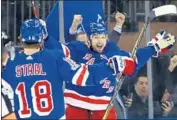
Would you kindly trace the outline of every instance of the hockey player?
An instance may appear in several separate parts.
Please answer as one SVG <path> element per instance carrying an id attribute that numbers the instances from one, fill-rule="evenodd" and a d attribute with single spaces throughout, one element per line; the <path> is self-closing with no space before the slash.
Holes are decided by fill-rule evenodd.
<path id="1" fill-rule="evenodd" d="M 13 107 L 14 103 L 13 102 L 13 91 L 9 84 L 7 83 L 2 79 L 1 80 L 1 95 L 2 97 L 1 101 L 2 99 L 1 106 L 2 111 L 1 114 L 1 118 L 5 119 L 16 118 L 13 110 L 14 110 Z M 11 44 L 11 42 L 8 43 L 4 45 L 6 46 L 2 48 L 2 69 L 1 67 L 2 71 L 5 66 L 7 62 L 9 57 L 9 53 L 14 50 L 11 46 L 10 48 Z M 3 40 L 5 39 L 3 38 L 2 38 Z"/>
<path id="2" fill-rule="evenodd" d="M 111 69 L 106 62 L 97 65 L 89 66 L 83 64 L 79 65 L 70 59 L 64 57 L 63 53 L 58 50 L 53 50 L 41 49 L 41 41 L 46 37 L 47 33 L 43 25 L 36 19 L 29 19 L 24 22 L 21 27 L 21 37 L 24 44 L 24 52 L 16 53 L 15 56 L 9 58 L 5 67 L 2 73 L 2 77 L 12 88 L 14 92 L 14 104 L 15 114 L 17 119 L 64 119 L 65 112 L 64 105 L 64 101 L 62 87 L 63 81 L 64 79 L 67 83 L 71 83 L 75 85 L 84 86 L 88 85 L 92 86 L 98 83 L 103 79 L 110 76 L 114 73 L 120 70 L 116 66 L 116 62 L 118 61 L 118 57 L 111 57 L 108 64 L 113 67 Z M 14 117 L 9 119 L 15 119 Z"/>
<path id="3" fill-rule="evenodd" d="M 147 61 L 153 54 L 162 52 L 166 51 L 173 45 L 175 41 L 174 36 L 167 34 L 163 31 L 159 33 L 149 42 L 147 47 L 138 49 L 136 54 L 136 58 L 132 60 L 129 56 L 129 53 L 125 52 L 126 51 L 121 51 L 117 45 L 107 40 L 107 31 L 104 25 L 99 23 L 91 23 L 90 30 L 90 49 L 85 45 L 79 41 L 69 42 L 66 47 L 62 44 L 54 43 L 57 40 L 53 40 L 53 44 L 55 46 L 50 47 L 52 40 L 49 35 L 49 39 L 44 42 L 46 47 L 63 49 L 63 51 L 67 57 L 70 57 L 76 61 L 82 63 L 90 64 L 99 63 L 103 61 L 111 56 L 116 55 L 120 55 L 119 64 L 125 69 L 122 71 L 124 75 L 130 75 L 132 74 L 144 65 Z M 66 84 L 65 95 L 65 102 L 67 103 L 66 114 L 68 119 L 88 119 L 88 113 L 90 113 L 90 119 L 102 119 L 103 115 L 113 93 L 115 82 L 109 82 L 112 81 L 116 81 L 114 76 L 111 77 L 107 78 L 103 81 L 104 85 L 103 86 L 81 87 L 76 86 L 72 84 Z M 116 119 L 116 115 L 113 107 L 107 119 Z M 136 69 L 133 69 L 133 66 L 136 66 Z M 108 87 L 108 90 L 103 89 Z M 81 114 L 78 117 L 77 113 Z"/>
<path id="4" fill-rule="evenodd" d="M 71 40 L 70 41 L 72 40 L 76 40 L 80 41 L 85 44 L 89 47 L 90 47 L 90 41 L 88 39 L 87 35 L 84 31 L 84 28 L 81 27 L 85 27 L 83 25 L 81 26 L 83 20 L 82 15 L 77 14 L 79 15 L 74 15 L 73 21 L 71 26 L 69 30 L 69 35 Z M 108 36 L 108 39 L 114 42 L 115 42 L 116 45 L 120 39 L 121 34 L 122 30 L 122 27 L 125 21 L 125 15 L 123 13 L 117 12 L 116 11 L 115 17 L 114 15 L 116 22 L 116 23 L 112 31 Z M 120 107 L 116 109 L 122 109 L 122 111 L 126 111 L 125 110 L 125 108 L 123 102 L 119 96 L 117 96 L 117 101 L 120 106 Z M 97 20 L 97 21 L 102 20 L 100 15 L 100 17 Z M 124 112 L 124 116 L 125 115 L 127 114 Z"/>
<path id="5" fill-rule="evenodd" d="M 13 100 L 13 91 L 9 84 L 7 84 L 2 78 L 1 83 L 2 83 L 1 87 L 1 91 L 2 99 L 1 99 L 2 101 L 1 106 L 2 110 L 1 114 L 1 118 L 5 119 L 16 118 L 14 113 L 13 112 L 14 109 L 13 108 L 14 103 Z"/>

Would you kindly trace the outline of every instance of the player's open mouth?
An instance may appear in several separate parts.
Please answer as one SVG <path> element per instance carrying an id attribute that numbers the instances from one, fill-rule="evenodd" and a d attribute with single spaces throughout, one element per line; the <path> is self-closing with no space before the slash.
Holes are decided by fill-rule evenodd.
<path id="1" fill-rule="evenodd" d="M 97 45 L 95 46 L 99 49 L 102 49 L 103 45 Z"/>

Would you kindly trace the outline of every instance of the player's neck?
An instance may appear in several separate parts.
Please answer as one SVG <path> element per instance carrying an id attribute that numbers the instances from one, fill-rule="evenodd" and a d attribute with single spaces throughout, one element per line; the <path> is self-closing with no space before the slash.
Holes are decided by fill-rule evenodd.
<path id="1" fill-rule="evenodd" d="M 24 48 L 24 53 L 27 55 L 31 55 L 40 51 L 40 48 L 36 49 L 31 49 L 33 48 L 29 49 L 31 48 Z"/>

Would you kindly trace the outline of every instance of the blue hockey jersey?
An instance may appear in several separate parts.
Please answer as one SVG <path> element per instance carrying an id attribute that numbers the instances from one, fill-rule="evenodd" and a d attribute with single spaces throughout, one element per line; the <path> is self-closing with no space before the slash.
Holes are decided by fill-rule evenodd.
<path id="1" fill-rule="evenodd" d="M 65 102 L 70 105 L 86 109 L 93 110 L 105 110 L 111 98 L 116 83 L 116 79 L 115 76 L 110 76 L 101 81 L 102 85 L 92 86 L 79 87 L 72 84 L 70 84 L 66 83 L 65 94 Z M 47 48 L 54 49 L 61 49 L 65 55 L 66 57 L 70 57 L 74 60 L 80 63 L 93 64 L 102 62 L 107 61 L 108 58 L 114 56 L 114 55 L 129 56 L 129 53 L 126 52 L 119 49 L 119 48 L 116 44 L 112 42 L 108 42 L 102 54 L 99 54 L 91 50 L 84 44 L 79 41 L 75 41 L 71 42 L 66 45 L 60 44 L 62 43 L 57 42 L 50 37 L 49 38 L 46 42 L 45 40 L 45 45 Z M 135 72 L 136 71 L 141 68 L 154 53 L 154 48 L 149 46 L 147 47 L 138 49 L 137 53 L 136 54 L 137 57 L 136 62 L 137 63 Z"/>
<path id="2" fill-rule="evenodd" d="M 101 64 L 88 66 L 84 64 L 79 65 L 70 59 L 64 57 L 63 53 L 58 50 L 48 50 L 46 49 L 39 52 L 35 53 L 31 55 L 27 55 L 23 53 L 16 53 L 14 60 L 9 60 L 5 68 L 2 73 L 2 78 L 8 83 L 9 83 L 14 91 L 14 96 L 15 112 L 17 119 L 22 119 L 20 118 L 27 119 L 60 119 L 65 113 L 64 104 L 63 89 L 62 91 L 63 79 L 67 83 L 71 83 L 74 85 L 85 86 L 87 85 L 92 86 L 96 84 L 99 84 L 101 80 L 112 75 L 112 69 L 110 68 L 104 63 Z"/>

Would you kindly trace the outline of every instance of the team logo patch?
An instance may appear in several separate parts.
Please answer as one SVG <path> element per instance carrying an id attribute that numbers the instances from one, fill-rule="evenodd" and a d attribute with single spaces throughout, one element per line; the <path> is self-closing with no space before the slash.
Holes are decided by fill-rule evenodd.
<path id="1" fill-rule="evenodd" d="M 110 87 L 111 81 L 106 78 L 105 78 L 99 82 L 101 83 L 99 84 L 103 84 L 102 87 L 103 88 L 109 88 Z"/>
<path id="2" fill-rule="evenodd" d="M 92 58 L 85 64 L 90 65 L 94 64 L 95 58 Z"/>
<path id="3" fill-rule="evenodd" d="M 88 53 L 82 58 L 85 60 L 89 60 L 92 56 L 92 54 L 88 54 Z"/>
<path id="4" fill-rule="evenodd" d="M 110 86 L 107 92 L 105 93 L 109 93 L 113 92 L 114 88 L 114 86 Z"/>
<path id="5" fill-rule="evenodd" d="M 25 59 L 28 60 L 33 60 L 33 57 L 31 56 L 29 56 Z"/>
<path id="6" fill-rule="evenodd" d="M 123 71 L 125 67 L 125 62 L 123 58 L 121 57 L 119 57 L 118 66 L 120 71 Z"/>
<path id="7" fill-rule="evenodd" d="M 108 60 L 108 58 L 104 55 L 100 55 L 100 58 L 103 59 Z"/>

